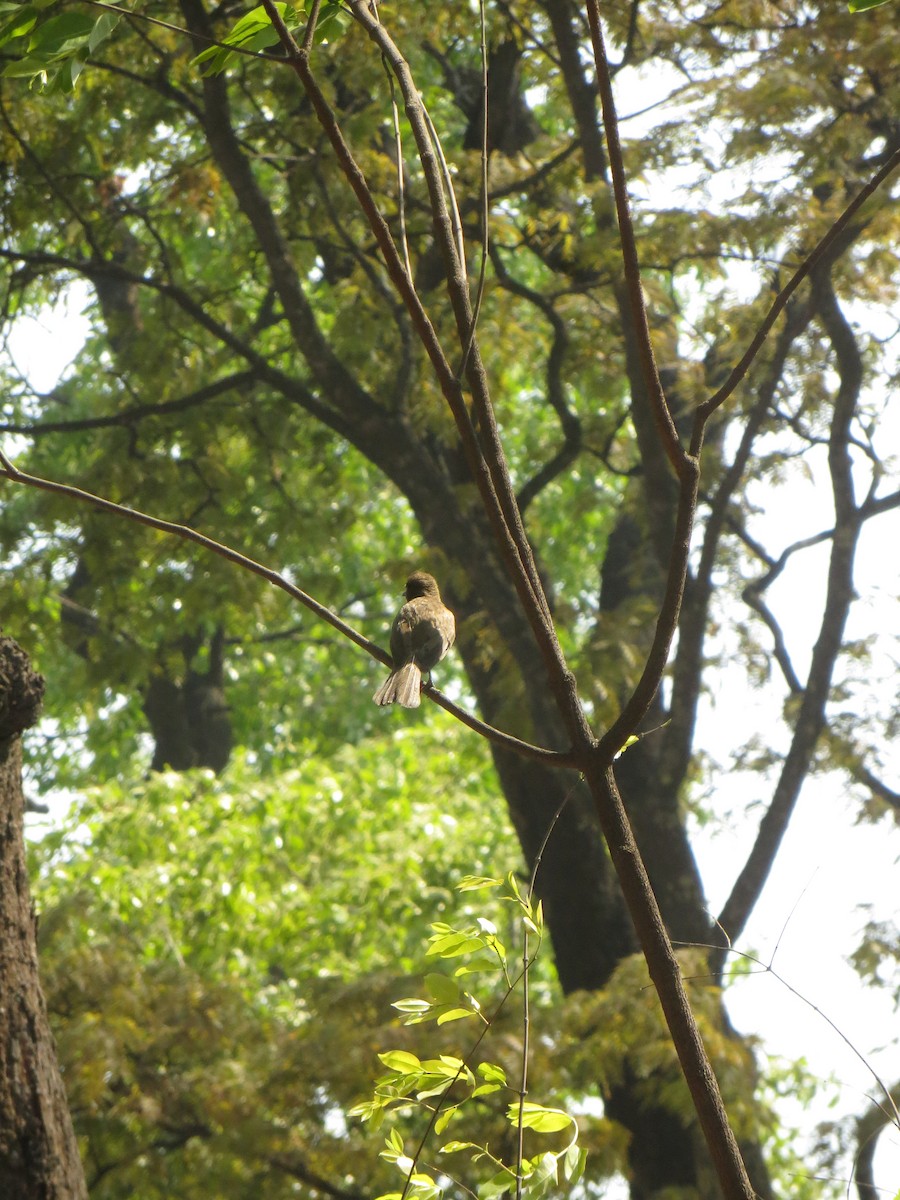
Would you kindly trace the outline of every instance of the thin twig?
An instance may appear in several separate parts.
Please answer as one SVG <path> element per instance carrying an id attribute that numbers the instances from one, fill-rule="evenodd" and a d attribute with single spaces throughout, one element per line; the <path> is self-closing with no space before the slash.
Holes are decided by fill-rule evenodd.
<path id="1" fill-rule="evenodd" d="M 476 482 L 490 522 L 547 668 L 549 679 L 574 745 L 591 746 L 593 738 L 577 696 L 575 681 L 564 660 L 543 587 L 517 505 L 491 402 L 486 373 L 476 337 L 469 359 L 465 378 L 471 391 L 474 420 L 432 324 L 409 277 L 388 226 L 309 65 L 309 56 L 303 54 L 271 0 L 262 3 L 281 39 L 288 65 L 296 72 L 381 249 L 390 278 L 406 306 L 431 361 L 439 384 L 455 419 L 470 470 Z M 427 184 L 436 229 L 445 259 L 448 288 L 460 339 L 468 335 L 472 317 L 467 278 L 461 269 L 457 237 L 444 193 L 444 181 L 433 141 L 429 120 L 406 60 L 364 0 L 347 0 L 350 11 L 387 58 L 397 78 Z"/>
<path id="2" fill-rule="evenodd" d="M 529 947 L 529 928 L 526 920 L 523 925 L 522 973 L 523 989 L 522 1042 L 522 1055 L 518 1107 L 515 1174 L 517 1200 L 521 1200 L 523 1188 L 522 1166 L 524 1155 L 524 1108 L 527 1091 L 530 1036 L 530 994 L 529 990 L 530 966 L 537 954 L 531 955 Z M 532 912 L 537 877 L 546 847 L 563 811 L 579 783 L 585 779 L 582 774 L 573 784 L 560 803 L 549 824 L 534 860 L 527 895 L 527 902 Z"/>
<path id="3" fill-rule="evenodd" d="M 400 229 L 400 238 L 404 261 L 409 279 L 413 278 L 407 231 L 403 149 L 398 107 L 396 96 L 396 84 L 386 60 L 382 55 L 382 64 L 389 84 L 391 104 L 391 110 L 395 144 L 398 196 L 398 209 Z"/>
<path id="4" fill-rule="evenodd" d="M 390 96 L 392 123 L 395 145 L 398 194 L 398 209 L 400 228 L 400 238 L 406 270 L 411 282 L 413 277 L 408 241 L 406 219 L 406 210 L 403 150 L 395 81 L 386 57 L 383 53 L 380 60 L 388 82 Z M 372 7 L 376 20 L 380 20 L 376 0 L 372 0 Z"/>
<path id="5" fill-rule="evenodd" d="M 752 953 L 735 949 L 729 940 L 729 944 L 724 948 L 715 944 L 676 942 L 677 945 L 713 951 L 717 954 L 734 954 L 762 968 L 762 974 L 769 974 L 799 1000 L 813 1010 L 838 1036 L 869 1072 L 883 1093 L 893 1115 L 890 1119 L 900 1130 L 900 1109 L 894 1100 L 890 1089 L 875 1069 L 863 1054 L 832 1019 L 821 1009 L 775 970 L 771 963 L 765 963 Z M 718 979 L 716 972 L 706 976 L 691 977 Z"/>

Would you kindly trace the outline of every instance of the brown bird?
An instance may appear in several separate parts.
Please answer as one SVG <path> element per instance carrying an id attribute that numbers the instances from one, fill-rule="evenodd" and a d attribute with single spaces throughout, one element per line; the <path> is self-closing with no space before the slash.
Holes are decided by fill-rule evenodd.
<path id="1" fill-rule="evenodd" d="M 447 653 L 455 640 L 455 618 L 443 604 L 436 581 L 425 571 L 416 571 L 409 576 L 405 589 L 406 602 L 400 609 L 393 623 L 390 642 L 394 670 L 373 697 L 376 704 L 383 706 L 398 702 L 403 708 L 419 707 L 423 673 L 428 673 Z"/>

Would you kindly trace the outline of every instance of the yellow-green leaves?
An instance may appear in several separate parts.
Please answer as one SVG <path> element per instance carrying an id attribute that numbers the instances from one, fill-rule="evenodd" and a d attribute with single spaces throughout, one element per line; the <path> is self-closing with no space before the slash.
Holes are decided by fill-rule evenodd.
<path id="1" fill-rule="evenodd" d="M 475 1171 L 474 1188 L 479 1200 L 486 1200 L 517 1190 L 532 1200 L 575 1184 L 584 1169 L 585 1153 L 578 1146 L 578 1125 L 564 1110 L 524 1099 L 529 1086 L 524 1062 L 503 1065 L 482 1057 L 495 1023 L 504 1009 L 511 1010 L 518 989 L 526 989 L 534 953 L 529 939 L 536 934 L 539 947 L 543 921 L 540 904 L 533 904 L 530 887 L 524 894 L 514 873 L 509 873 L 501 899 L 510 902 L 517 917 L 513 933 L 522 944 L 520 972 L 512 977 L 506 945 L 500 940 L 496 922 L 480 915 L 462 929 L 445 922 L 433 924 L 427 955 L 453 963 L 453 976 L 430 972 L 424 978 L 426 996 L 405 998 L 392 1004 L 408 1027 L 430 1021 L 438 1028 L 470 1016 L 481 1017 L 482 1027 L 464 1054 L 441 1053 L 425 1059 L 403 1047 L 379 1053 L 378 1057 L 387 1072 L 378 1079 L 372 1098 L 356 1105 L 350 1112 L 377 1128 L 390 1116 L 404 1117 L 419 1106 L 431 1112 L 426 1136 L 409 1155 L 397 1127 L 389 1133 L 380 1156 L 404 1174 L 404 1191 L 382 1195 L 378 1200 L 397 1200 L 404 1195 L 429 1200 L 442 1194 L 442 1187 L 423 1165 L 425 1141 L 440 1138 L 452 1121 L 466 1121 L 485 1139 L 480 1142 L 452 1138 L 437 1147 L 445 1155 L 465 1153 L 469 1158 L 468 1171 Z M 505 989 L 484 1014 L 481 1004 L 458 982 L 462 976 L 477 973 L 497 977 Z M 491 1150 L 485 1128 L 497 1126 L 498 1119 L 520 1131 L 515 1161 L 503 1162 Z M 569 1134 L 564 1146 L 541 1150 L 532 1158 L 520 1152 L 526 1130 L 531 1138 Z M 469 875 L 456 886 L 461 894 L 502 889 L 505 881 L 491 876 Z M 517 1053 L 528 1060 L 528 1035 L 523 1030 Z"/>
<path id="2" fill-rule="evenodd" d="M 242 17 L 223 40 L 225 44 L 209 47 L 193 59 L 194 65 L 204 64 L 203 76 L 219 75 L 235 62 L 240 54 L 254 54 L 278 45 L 279 38 L 264 7 L 258 6 Z M 333 40 L 342 33 L 351 20 L 339 4 L 329 2 L 322 6 L 315 30 L 315 42 L 322 43 Z M 298 34 L 305 25 L 307 17 L 306 11 L 279 0 L 274 6 L 293 34 Z"/>
<path id="3" fill-rule="evenodd" d="M 279 38 L 264 7 L 258 6 L 241 18 L 223 40 L 224 46 L 211 46 L 195 57 L 193 63 L 198 66 L 204 64 L 203 76 L 211 76 L 222 73 L 227 67 L 235 62 L 240 52 L 253 53 L 265 50 L 278 44 Z M 296 32 L 297 26 L 293 7 L 282 0 L 277 1 L 275 7 L 292 32 Z"/>
<path id="4" fill-rule="evenodd" d="M 119 14 L 112 12 L 104 13 L 97 17 L 94 12 L 85 12 L 69 9 L 44 18 L 48 4 L 37 3 L 32 5 L 8 4 L 0 6 L 0 44 L 13 59 L 3 68 L 2 76 L 27 78 L 47 91 L 71 92 L 89 57 L 110 34 L 119 21 Z"/>

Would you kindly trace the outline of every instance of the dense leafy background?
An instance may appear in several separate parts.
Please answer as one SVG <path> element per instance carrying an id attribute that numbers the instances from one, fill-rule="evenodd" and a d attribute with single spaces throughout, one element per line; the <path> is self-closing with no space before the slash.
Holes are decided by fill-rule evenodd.
<path id="1" fill-rule="evenodd" d="M 379 1072 L 375 1053 L 414 1035 L 398 1028 L 389 1007 L 424 970 L 428 923 L 474 915 L 453 889 L 463 875 L 525 869 L 488 753 L 441 714 L 381 714 L 369 702 L 381 670 L 258 579 L 185 545 L 41 493 L 5 486 L 1 523 L 3 619 L 50 680 L 46 724 L 30 742 L 33 790 L 77 797 L 68 817 L 33 850 L 47 989 L 94 1196 L 312 1195 L 323 1181 L 354 1196 L 382 1188 L 373 1140 L 345 1116 Z M 199 529 L 275 566 L 372 637 L 383 641 L 407 568 L 424 560 L 464 605 L 459 656 L 441 665 L 440 685 L 509 727 L 530 732 L 529 677 L 472 578 L 480 547 L 450 537 L 474 490 L 456 474 L 451 422 L 382 273 L 371 239 L 292 75 L 267 61 L 233 60 L 225 77 L 204 84 L 184 34 L 131 19 L 96 27 L 96 13 L 15 6 L 3 15 L 5 69 L 0 102 L 5 327 L 41 311 L 79 280 L 89 283 L 89 337 L 60 382 L 42 394 L 4 357 L 2 426 L 21 466 Z M 662 1 L 609 13 L 626 142 L 655 346 L 675 403 L 685 412 L 720 381 L 789 272 L 899 140 L 900 46 L 893 9 L 853 18 L 839 6 L 739 2 L 694 6 Z M 658 598 L 657 522 L 630 408 L 635 383 L 616 290 L 620 267 L 606 181 L 586 168 L 553 21 L 567 4 L 489 7 L 490 39 L 518 38 L 534 137 L 517 152 L 492 154 L 492 257 L 479 332 L 505 442 L 565 646 L 598 728 L 639 673 Z M 819 312 L 783 343 L 775 338 L 709 439 L 701 536 L 744 429 L 757 422 L 752 455 L 731 497 L 717 551 L 697 690 L 715 695 L 734 664 L 771 698 L 764 721 L 728 743 L 710 736 L 676 780 L 664 819 L 727 826 L 771 794 L 799 706 L 773 656 L 772 628 L 743 599 L 792 538 L 819 535 L 833 521 L 824 460 L 844 364 Z M 592 1186 L 628 1167 L 624 1126 L 601 1117 L 598 1098 L 623 1085 L 689 1124 L 688 1106 L 638 960 L 625 956 L 603 987 L 564 999 L 546 952 L 536 978 L 535 1088 L 582 1113 Z M 898 213 L 890 188 L 872 201 L 828 277 L 851 322 L 863 381 L 847 442 L 858 492 L 894 484 Z M 850 642 L 839 659 L 815 767 L 851 784 L 855 814 L 888 823 L 898 804 L 886 751 L 900 718 L 880 682 L 896 644 Z M 475 270 L 480 157 L 469 141 L 478 51 L 468 6 L 430 3 L 388 12 L 451 157 Z M 223 686 L 235 752 L 225 772 L 147 775 L 152 749 L 143 702 L 152 680 L 184 684 L 210 666 L 217 633 L 224 638 Z M 398 229 L 393 135 L 382 62 L 353 27 L 316 49 L 317 72 L 385 212 Z M 739 1129 L 766 1146 L 777 1187 L 800 1197 L 828 1189 L 797 1177 L 796 1144 L 770 1113 L 771 1096 L 811 1088 L 800 1065 L 772 1068 L 751 1098 L 749 1047 L 724 1037 L 716 990 L 698 990 L 698 1007 Z M 406 153 L 407 226 L 417 284 L 442 335 L 453 327 L 437 278 L 421 171 Z M 899 953 L 893 914 L 876 913 L 856 957 L 866 981 L 888 980 Z M 280 232 L 299 298 L 276 288 L 258 223 L 262 200 Z M 818 506 L 801 529 L 789 526 L 782 484 L 811 477 Z M 809 627 L 822 609 L 823 576 L 800 567 L 791 585 Z M 201 7 L 188 2 L 145 10 L 178 25 L 201 21 Z M 420 455 L 398 465 L 384 444 L 407 430 Z M 364 389 L 375 433 L 340 406 Z M 498 1111 L 486 1106 L 479 1139 L 509 1137 Z M 211 16 L 222 38 L 246 8 L 228 3 Z M 512 1016 L 496 1033 L 514 1062 L 521 1032 Z M 837 1160 L 854 1139 L 847 1122 L 823 1146 Z M 508 926 L 509 913 L 479 896 L 478 913 Z M 609 544 L 626 549 L 627 572 L 613 580 Z M 803 627 L 793 663 L 802 678 L 811 634 Z M 26 86 L 43 53 L 49 90 Z M 250 176 L 259 194 L 251 205 L 235 183 Z M 564 450 L 569 455 L 548 482 L 540 473 Z M 433 512 L 430 493 L 458 506 Z"/>

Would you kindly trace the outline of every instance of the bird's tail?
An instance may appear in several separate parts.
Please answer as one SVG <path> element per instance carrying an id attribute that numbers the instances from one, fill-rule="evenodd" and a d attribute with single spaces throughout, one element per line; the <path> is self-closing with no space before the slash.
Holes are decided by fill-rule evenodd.
<path id="1" fill-rule="evenodd" d="M 421 670 L 415 662 L 409 662 L 393 672 L 375 694 L 373 698 L 375 703 L 382 706 L 390 705 L 396 702 L 407 708 L 417 708 L 420 703 L 421 681 Z"/>

